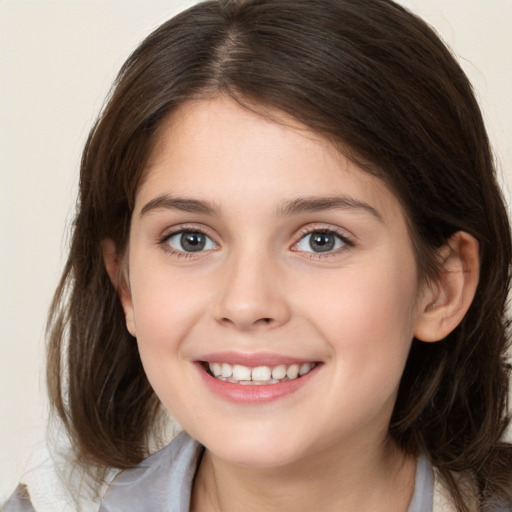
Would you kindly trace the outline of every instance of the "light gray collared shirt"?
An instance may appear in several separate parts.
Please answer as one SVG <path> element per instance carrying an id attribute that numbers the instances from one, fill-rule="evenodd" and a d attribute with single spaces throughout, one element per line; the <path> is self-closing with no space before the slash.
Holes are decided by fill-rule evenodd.
<path id="1" fill-rule="evenodd" d="M 115 479 L 102 503 L 99 512 L 124 512 L 131 511 L 174 512 L 187 512 L 189 508 L 193 481 L 203 450 L 202 446 L 182 431 L 167 447 L 153 455 L 134 468 L 123 472 Z M 431 465 L 425 458 L 419 458 L 417 465 L 414 494 L 407 512 L 431 512 L 433 505 L 433 474 Z"/>
<path id="2" fill-rule="evenodd" d="M 134 468 L 121 472 L 112 483 L 99 508 L 99 512 L 189 512 L 192 486 L 196 471 L 204 449 L 201 445 L 183 431 L 168 445 L 143 461 Z M 432 512 L 433 504 L 433 472 L 430 464 L 425 458 L 420 458 L 417 464 L 414 494 L 407 512 Z M 36 512 L 31 503 L 26 488 L 20 485 L 15 493 L 4 506 L 1 512 Z"/>

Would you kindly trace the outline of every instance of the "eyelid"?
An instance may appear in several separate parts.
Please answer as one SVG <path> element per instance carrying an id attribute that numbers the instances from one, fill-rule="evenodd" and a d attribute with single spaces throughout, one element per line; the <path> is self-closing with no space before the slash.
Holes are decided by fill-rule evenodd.
<path id="1" fill-rule="evenodd" d="M 347 233 L 347 231 L 336 226 L 321 224 L 310 224 L 300 229 L 295 236 L 296 240 L 291 246 L 290 250 L 302 253 L 308 257 L 315 259 L 326 258 L 338 255 L 339 254 L 354 247 L 354 236 Z M 322 252 L 306 251 L 302 251 L 295 248 L 303 238 L 314 233 L 323 233 L 332 234 L 340 239 L 343 243 L 342 247 L 331 251 Z"/>
<path id="2" fill-rule="evenodd" d="M 195 225 L 184 224 L 182 225 L 174 226 L 165 231 L 165 234 L 158 238 L 157 243 L 166 251 L 172 254 L 182 257 L 198 257 L 207 252 L 217 249 L 220 245 L 206 227 Z M 170 246 L 168 242 L 173 237 L 186 232 L 196 233 L 200 233 L 209 238 L 215 245 L 215 249 L 207 249 L 195 252 L 183 251 Z"/>
<path id="3" fill-rule="evenodd" d="M 316 224 L 309 224 L 301 228 L 294 236 L 295 240 L 289 249 L 294 252 L 299 252 L 312 259 L 323 259 L 335 256 L 350 249 L 355 245 L 354 240 L 356 237 L 340 227 L 321 223 Z M 157 241 L 158 245 L 163 246 L 163 249 L 170 253 L 180 257 L 198 257 L 212 250 L 208 249 L 195 252 L 184 251 L 171 247 L 168 243 L 170 238 L 184 232 L 195 232 L 203 234 L 209 238 L 216 246 L 214 250 L 219 248 L 220 246 L 216 236 L 211 234 L 211 230 L 204 225 L 190 224 L 183 224 L 168 228 L 165 232 Z M 342 247 L 331 251 L 322 252 L 304 251 L 294 249 L 301 240 L 306 236 L 316 232 L 332 234 L 339 238 L 343 243 Z"/>

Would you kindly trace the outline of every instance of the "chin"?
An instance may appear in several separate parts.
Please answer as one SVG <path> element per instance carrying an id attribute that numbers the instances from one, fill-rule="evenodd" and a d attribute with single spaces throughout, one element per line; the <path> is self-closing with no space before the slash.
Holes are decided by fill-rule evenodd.
<path id="1" fill-rule="evenodd" d="M 304 452 L 304 443 L 297 443 L 288 438 L 288 442 L 282 443 L 285 438 L 281 435 L 269 437 L 267 432 L 266 436 L 250 435 L 237 436 L 230 432 L 223 438 L 216 440 L 207 440 L 203 443 L 212 454 L 226 462 L 232 464 L 242 467 L 261 468 L 275 468 L 285 466 L 297 461 Z"/>
<path id="2" fill-rule="evenodd" d="M 217 453 L 213 452 L 217 457 L 229 463 L 240 467 L 255 468 L 277 468 L 286 466 L 296 461 L 296 454 L 292 455 L 283 453 L 270 455 L 262 453 L 263 449 L 259 448 L 258 450 L 234 451 L 229 451 L 223 450 Z"/>

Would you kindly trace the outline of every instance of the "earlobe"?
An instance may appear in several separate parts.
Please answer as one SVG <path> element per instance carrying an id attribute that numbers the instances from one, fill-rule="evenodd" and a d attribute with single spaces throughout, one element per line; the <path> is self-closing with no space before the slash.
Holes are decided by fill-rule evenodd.
<path id="1" fill-rule="evenodd" d="M 442 247 L 439 253 L 442 261 L 441 269 L 437 278 L 424 295 L 415 327 L 414 335 L 417 339 L 427 342 L 433 342 L 441 340 L 447 336 L 462 320 L 469 308 L 475 295 L 479 278 L 479 245 L 476 239 L 467 233 L 460 231 L 451 236 L 446 245 Z"/>
<path id="2" fill-rule="evenodd" d="M 135 327 L 133 306 L 128 279 L 128 274 L 125 268 L 124 258 L 120 256 L 112 239 L 106 239 L 101 242 L 104 264 L 110 279 L 119 296 L 125 314 L 126 326 L 131 335 L 135 337 Z"/>

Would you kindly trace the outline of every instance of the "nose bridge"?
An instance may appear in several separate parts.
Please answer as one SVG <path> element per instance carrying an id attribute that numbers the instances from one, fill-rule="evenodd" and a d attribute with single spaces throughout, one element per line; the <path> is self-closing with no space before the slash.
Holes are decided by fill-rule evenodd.
<path id="1" fill-rule="evenodd" d="M 257 247 L 245 247 L 233 251 L 229 257 L 222 278 L 222 283 L 215 314 L 217 320 L 224 324 L 235 326 L 241 330 L 249 330 L 275 327 L 287 322 L 289 315 L 289 310 L 285 295 L 280 287 L 280 273 L 278 263 L 271 255 Z"/>

